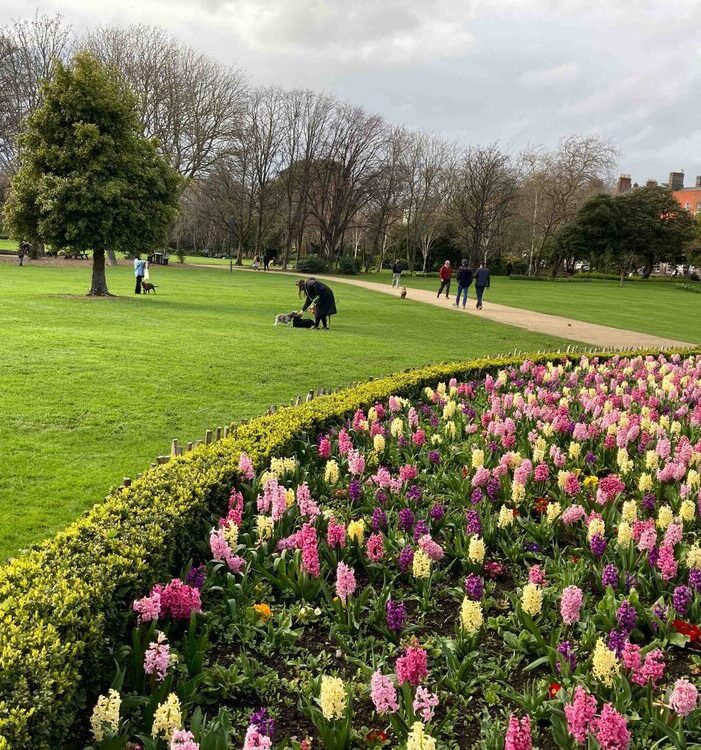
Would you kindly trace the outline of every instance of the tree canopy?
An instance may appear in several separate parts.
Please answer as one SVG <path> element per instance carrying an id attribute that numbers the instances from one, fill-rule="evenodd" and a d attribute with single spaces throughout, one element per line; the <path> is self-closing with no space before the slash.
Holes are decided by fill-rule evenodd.
<path id="1" fill-rule="evenodd" d="M 181 178 L 159 152 L 155 141 L 143 137 L 134 94 L 117 73 L 103 65 L 90 53 L 79 53 L 70 65 L 56 62 L 50 79 L 43 84 L 41 105 L 30 114 L 19 140 L 20 168 L 12 179 L 5 209 L 5 225 L 15 238 L 43 242 L 54 247 L 93 251 L 93 275 L 90 295 L 108 295 L 104 266 L 105 251 L 109 249 L 133 253 L 146 251 L 163 243 L 175 215 Z"/>

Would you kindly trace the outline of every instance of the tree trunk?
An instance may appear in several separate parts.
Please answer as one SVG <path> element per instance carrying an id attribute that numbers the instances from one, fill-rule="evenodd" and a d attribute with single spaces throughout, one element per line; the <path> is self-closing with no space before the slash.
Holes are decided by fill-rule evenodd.
<path id="1" fill-rule="evenodd" d="M 115 252 L 113 249 L 108 249 L 107 252 L 107 257 L 108 265 L 112 266 L 117 265 L 118 265 L 118 263 Z"/>
<path id="2" fill-rule="evenodd" d="M 105 271 L 105 251 L 95 249 L 93 253 L 92 281 L 89 296 L 111 296 L 108 290 L 107 285 Z"/>

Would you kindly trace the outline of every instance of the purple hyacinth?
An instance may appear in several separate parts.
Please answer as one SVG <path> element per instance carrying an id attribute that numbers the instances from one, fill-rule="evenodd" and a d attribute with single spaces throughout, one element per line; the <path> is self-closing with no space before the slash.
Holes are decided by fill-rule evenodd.
<path id="1" fill-rule="evenodd" d="M 648 553 L 648 564 L 653 568 L 655 567 L 659 558 L 659 549 L 655 545 Z"/>
<path id="2" fill-rule="evenodd" d="M 624 599 L 617 611 L 616 616 L 619 628 L 626 633 L 630 633 L 635 628 L 637 621 L 637 613 L 634 606 L 627 600 Z"/>
<path id="3" fill-rule="evenodd" d="M 420 520 L 415 523 L 413 534 L 414 536 L 414 541 L 417 541 L 423 536 L 430 533 L 430 530 L 428 524 L 425 520 Z"/>
<path id="4" fill-rule="evenodd" d="M 377 502 L 383 505 L 387 503 L 388 497 L 386 493 L 382 490 L 380 489 L 379 488 L 375 494 L 375 498 Z"/>
<path id="5" fill-rule="evenodd" d="M 399 555 L 398 562 L 399 567 L 402 572 L 406 573 L 412 565 L 414 556 L 414 551 L 411 546 L 407 545 L 402 550 Z"/>
<path id="6" fill-rule="evenodd" d="M 490 441 L 487 445 L 487 450 L 493 453 L 497 451 L 499 447 L 497 442 L 495 441 Z"/>
<path id="7" fill-rule="evenodd" d="M 637 584 L 636 577 L 629 573 L 626 573 L 625 577 L 624 588 L 626 594 L 630 593 L 631 589 L 636 588 Z"/>
<path id="8" fill-rule="evenodd" d="M 359 480 L 355 479 L 352 479 L 349 484 L 348 491 L 349 497 L 352 501 L 356 502 L 361 499 L 362 493 L 362 486 Z"/>
<path id="9" fill-rule="evenodd" d="M 603 569 L 601 578 L 602 586 L 605 587 L 610 586 L 614 589 L 617 589 L 619 578 L 618 570 L 614 564 L 608 564 Z"/>
<path id="10" fill-rule="evenodd" d="M 689 587 L 693 589 L 697 592 L 701 591 L 701 569 L 696 568 L 692 568 L 689 573 L 688 584 L 689 582 Z"/>
<path id="11" fill-rule="evenodd" d="M 443 505 L 439 503 L 435 503 L 431 508 L 429 514 L 431 519 L 436 522 L 440 522 L 444 518 L 445 514 L 445 509 Z"/>
<path id="12" fill-rule="evenodd" d="M 667 608 L 662 604 L 656 604 L 652 609 L 653 617 L 658 619 L 664 623 L 667 619 Z M 650 624 L 653 632 L 657 632 L 658 628 L 658 623 L 653 619 Z"/>
<path id="13" fill-rule="evenodd" d="M 484 585 L 481 577 L 476 574 L 469 574 L 465 580 L 465 592 L 469 599 L 476 601 L 481 600 L 484 592 Z"/>
<path id="14" fill-rule="evenodd" d="M 411 531 L 414 525 L 415 521 L 413 512 L 408 508 L 403 508 L 399 511 L 398 518 L 398 525 L 399 529 L 407 532 Z"/>
<path id="15" fill-rule="evenodd" d="M 654 493 L 648 492 L 643 495 L 643 497 L 641 505 L 644 510 L 649 513 L 653 513 L 655 509 L 656 505 L 656 497 Z"/>
<path id="16" fill-rule="evenodd" d="M 466 531 L 468 535 L 474 535 L 481 536 L 482 531 L 481 522 L 479 514 L 476 510 L 469 510 L 466 514 Z"/>
<path id="17" fill-rule="evenodd" d="M 524 550 L 529 552 L 536 553 L 540 550 L 539 544 L 535 542 L 525 542 L 523 546 Z"/>
<path id="18" fill-rule="evenodd" d="M 417 502 L 421 500 L 423 496 L 423 490 L 417 485 L 413 485 L 408 488 L 406 495 L 408 501 Z"/>
<path id="19" fill-rule="evenodd" d="M 405 602 L 396 602 L 391 600 L 387 600 L 386 608 L 387 624 L 389 629 L 395 632 L 400 632 L 403 628 L 405 624 L 407 615 Z"/>
<path id="20" fill-rule="evenodd" d="M 265 707 L 261 707 L 261 708 L 252 713 L 249 719 L 249 726 L 255 727 L 259 733 L 267 736 L 271 738 L 274 736 L 275 728 L 275 722 L 269 715 Z"/>
<path id="21" fill-rule="evenodd" d="M 680 585 L 675 588 L 673 594 L 673 605 L 675 610 L 682 616 L 686 615 L 689 606 L 692 598 L 692 593 L 688 587 L 684 585 Z"/>
<path id="22" fill-rule="evenodd" d="M 433 464 L 439 464 L 441 460 L 440 452 L 436 450 L 430 450 L 427 455 L 429 462 Z"/>
<path id="23" fill-rule="evenodd" d="M 585 463 L 589 464 L 593 464 L 596 463 L 596 458 L 595 454 L 590 451 L 588 451 L 585 456 L 584 459 Z"/>
<path id="24" fill-rule="evenodd" d="M 375 507 L 374 511 L 373 509 L 372 522 L 371 520 L 373 530 L 376 531 L 387 528 L 387 516 L 384 510 L 379 507 Z"/>
<path id="25" fill-rule="evenodd" d="M 617 657 L 620 658 L 622 654 L 624 647 L 628 640 L 628 633 L 622 630 L 620 631 L 614 629 L 610 631 L 608 642 L 608 647 L 615 652 Z"/>
<path id="26" fill-rule="evenodd" d="M 407 438 L 406 438 L 402 435 L 401 435 L 397 438 L 397 442 L 398 446 L 402 448 L 407 446 L 409 444 Z"/>
<path id="27" fill-rule="evenodd" d="M 494 501 L 497 497 L 501 486 L 499 479 L 495 477 L 491 477 L 486 484 L 486 488 L 487 494 L 490 500 Z"/>
<path id="28" fill-rule="evenodd" d="M 557 646 L 557 651 L 560 655 L 557 659 L 556 667 L 558 672 L 560 672 L 563 664 L 568 664 L 570 672 L 574 672 L 576 668 L 576 656 L 569 641 L 564 641 Z"/>
<path id="29" fill-rule="evenodd" d="M 429 417 L 429 422 L 432 428 L 436 428 L 440 426 L 440 421 L 438 417 L 434 414 L 432 412 Z"/>
<path id="30" fill-rule="evenodd" d="M 470 498 L 471 502 L 475 505 L 482 501 L 483 497 L 482 489 L 476 488 L 472 490 Z"/>
<path id="31" fill-rule="evenodd" d="M 600 558 L 604 553 L 606 549 L 606 539 L 602 535 L 598 534 L 594 534 L 590 541 L 590 547 L 592 552 L 596 557 Z"/>
<path id="32" fill-rule="evenodd" d="M 202 564 L 196 567 L 192 567 L 188 570 L 184 581 L 190 586 L 199 590 L 203 589 L 206 575 L 206 565 Z"/>

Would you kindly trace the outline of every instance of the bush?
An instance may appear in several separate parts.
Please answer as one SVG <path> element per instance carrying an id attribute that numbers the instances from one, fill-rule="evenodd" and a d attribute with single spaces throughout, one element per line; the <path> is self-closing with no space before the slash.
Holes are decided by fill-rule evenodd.
<path id="1" fill-rule="evenodd" d="M 328 265 L 325 259 L 324 259 L 319 256 L 310 255 L 298 260 L 296 266 L 296 270 L 302 273 L 307 273 L 311 274 L 320 273 L 326 273 L 328 270 Z"/>
<path id="2" fill-rule="evenodd" d="M 685 283 L 681 284 L 676 284 L 675 288 L 679 290 L 695 293 L 701 293 L 701 286 L 697 283 Z"/>
<path id="3" fill-rule="evenodd" d="M 532 276 L 516 274 L 513 274 L 507 278 L 522 281 L 545 282 L 591 282 L 592 278 L 578 277 L 580 276 L 564 277 L 538 276 Z"/>
<path id="4" fill-rule="evenodd" d="M 128 488 L 120 488 L 61 533 L 0 569 L 0 748 L 4 738 L 13 750 L 45 750 L 71 746 L 71 729 L 79 712 L 97 693 L 101 677 L 113 666 L 111 648 L 123 639 L 129 617 L 128 605 L 156 582 L 166 580 L 188 560 L 194 544 L 206 531 L 202 520 L 224 511 L 230 488 L 237 474 L 239 455 L 245 451 L 259 468 L 272 457 L 282 455 L 299 435 L 319 431 L 353 414 L 355 410 L 395 395 L 415 398 L 422 388 L 453 376 L 467 379 L 522 361 L 522 357 L 501 357 L 425 367 L 381 378 L 293 407 L 287 407 L 233 428 L 232 436 L 209 446 L 203 446 L 150 470 Z M 550 353 L 529 357 L 538 362 L 562 360 L 569 355 Z M 684 356 L 701 350 L 676 350 Z M 615 354 L 598 353 L 603 360 Z"/>
<path id="5" fill-rule="evenodd" d="M 350 275 L 356 275 L 360 272 L 355 258 L 348 256 L 344 256 L 340 258 L 338 268 L 339 274 Z"/>

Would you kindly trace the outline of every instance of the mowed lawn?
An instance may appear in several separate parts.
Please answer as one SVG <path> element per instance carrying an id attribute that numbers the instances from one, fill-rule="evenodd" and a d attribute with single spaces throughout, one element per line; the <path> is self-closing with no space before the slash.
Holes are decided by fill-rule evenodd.
<path id="1" fill-rule="evenodd" d="M 331 388 L 425 363 L 462 359 L 514 349 L 532 350 L 562 347 L 566 342 L 336 283 L 339 312 L 329 332 L 273 327 L 274 315 L 301 307 L 292 276 L 183 267 L 151 268 L 158 294 L 135 297 L 131 264 L 108 269 L 109 286 L 117 299 L 93 300 L 82 297 L 89 285 L 89 267 L 52 267 L 24 266 L 0 263 L 0 445 L 3 449 L 0 476 L 0 560 L 50 534 L 106 495 L 110 488 L 147 467 L 156 455 L 166 453 L 174 436 L 183 443 L 203 437 L 204 430 L 261 413 L 272 404 L 284 403 L 313 387 Z"/>
<path id="2" fill-rule="evenodd" d="M 587 322 L 642 332 L 692 343 L 701 343 L 701 295 L 679 290 L 673 282 L 626 282 L 622 288 L 617 281 L 543 282 L 517 280 L 502 276 L 495 276 L 484 297 L 485 308 L 491 302 L 570 318 Z M 402 282 L 408 288 L 434 289 L 438 291 L 440 280 L 431 278 L 413 277 L 403 273 Z M 391 274 L 384 271 L 379 274 L 368 274 L 365 279 L 382 283 L 391 283 Z M 451 286 L 451 299 L 457 291 L 457 283 L 454 277 Z M 468 292 L 473 304 L 475 299 L 474 284 Z"/>

